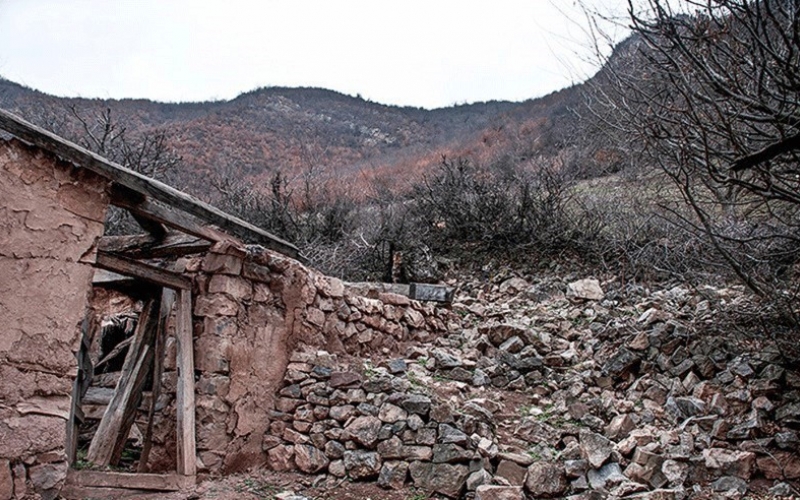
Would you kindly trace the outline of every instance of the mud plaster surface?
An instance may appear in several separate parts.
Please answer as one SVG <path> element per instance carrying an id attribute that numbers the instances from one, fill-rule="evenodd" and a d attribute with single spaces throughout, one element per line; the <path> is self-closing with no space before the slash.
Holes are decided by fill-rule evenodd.
<path id="1" fill-rule="evenodd" d="M 106 183 L 102 178 L 58 160 L 45 153 L 12 140 L 0 142 L 0 294 L 0 459 L 27 460 L 47 452 L 63 451 L 72 379 L 77 372 L 75 353 L 79 345 L 81 323 L 85 314 L 91 289 L 96 242 L 103 232 L 103 222 L 108 202 L 105 192 Z"/>

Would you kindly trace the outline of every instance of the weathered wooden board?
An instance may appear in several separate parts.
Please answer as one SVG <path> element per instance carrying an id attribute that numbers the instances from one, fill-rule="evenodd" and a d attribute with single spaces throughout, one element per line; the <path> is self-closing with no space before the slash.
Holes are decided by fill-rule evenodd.
<path id="1" fill-rule="evenodd" d="M 105 253 L 122 254 L 126 257 L 137 259 L 144 259 L 164 257 L 178 257 L 207 251 L 212 244 L 207 240 L 179 233 L 171 233 L 161 240 L 157 240 L 148 235 L 105 236 L 99 239 L 98 250 Z"/>
<path id="2" fill-rule="evenodd" d="M 191 280 L 182 274 L 122 256 L 98 252 L 96 259 L 96 266 L 111 271 L 121 274 L 132 276 L 157 285 L 177 289 L 190 289 L 192 285 Z"/>
<path id="3" fill-rule="evenodd" d="M 94 488 L 119 488 L 158 491 L 178 491 L 193 485 L 195 481 L 193 478 L 174 473 L 161 474 L 145 473 L 132 473 L 109 471 L 80 470 L 70 469 L 67 474 L 66 485 Z"/>
<path id="4" fill-rule="evenodd" d="M 147 302 L 142 312 L 122 369 L 122 375 L 89 447 L 86 458 L 90 462 L 100 466 L 115 465 L 123 450 L 137 408 L 141 399 L 142 388 L 152 360 L 153 354 L 152 346 L 157 325 L 160 305 L 160 297 Z"/>
<path id="5" fill-rule="evenodd" d="M 190 290 L 179 290 L 176 306 L 176 361 L 178 369 L 178 381 L 176 393 L 177 425 L 177 470 L 179 474 L 194 476 L 196 472 L 195 417 L 195 394 L 193 348 L 192 323 L 192 299 Z"/>

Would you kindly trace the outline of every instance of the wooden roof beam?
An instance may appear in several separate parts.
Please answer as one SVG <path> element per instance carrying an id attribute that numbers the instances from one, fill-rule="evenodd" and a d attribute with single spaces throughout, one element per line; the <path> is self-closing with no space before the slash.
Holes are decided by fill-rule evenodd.
<path id="1" fill-rule="evenodd" d="M 117 164 L 26 121 L 19 117 L 4 110 L 0 110 L 0 127 L 20 139 L 55 154 L 63 159 L 94 172 L 118 184 L 143 195 L 150 200 L 154 200 L 198 218 L 210 224 L 216 225 L 219 229 L 250 243 L 256 243 L 294 258 L 301 258 L 296 246 L 235 216 L 226 213 L 194 197 L 165 184 Z"/>

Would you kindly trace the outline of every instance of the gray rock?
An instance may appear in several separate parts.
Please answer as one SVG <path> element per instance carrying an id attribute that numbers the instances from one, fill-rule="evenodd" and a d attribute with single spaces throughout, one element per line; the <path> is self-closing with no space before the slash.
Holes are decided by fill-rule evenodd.
<path id="1" fill-rule="evenodd" d="M 468 462 L 476 457 L 476 453 L 473 451 L 469 451 L 455 444 L 450 443 L 446 444 L 437 444 L 433 446 L 433 463 L 457 463 Z"/>
<path id="2" fill-rule="evenodd" d="M 438 428 L 438 441 L 445 444 L 450 443 L 465 446 L 467 445 L 469 438 L 464 432 L 448 424 L 440 424 Z"/>
<path id="3" fill-rule="evenodd" d="M 637 368 L 641 361 L 641 359 L 637 354 L 622 346 L 609 360 L 603 367 L 603 372 L 611 376 L 622 377 Z"/>
<path id="4" fill-rule="evenodd" d="M 552 462 L 536 462 L 529 466 L 525 486 L 528 492 L 537 497 L 548 498 L 562 495 L 566 490 L 568 486 L 563 467 L 560 464 Z"/>
<path id="5" fill-rule="evenodd" d="M 406 361 L 403 359 L 396 359 L 389 361 L 387 367 L 390 373 L 397 375 L 406 372 L 408 368 Z"/>
<path id="6" fill-rule="evenodd" d="M 772 486 L 769 490 L 769 494 L 780 497 L 788 497 L 792 495 L 793 491 L 792 487 L 788 484 L 784 482 L 780 482 Z"/>
<path id="7" fill-rule="evenodd" d="M 565 472 L 567 477 L 572 478 L 576 478 L 584 476 L 587 472 L 589 467 L 587 460 L 579 459 L 581 460 L 568 460 L 564 461 Z"/>
<path id="8" fill-rule="evenodd" d="M 324 451 L 326 455 L 329 459 L 335 459 L 342 458 L 344 453 L 345 449 L 344 445 L 340 442 L 335 440 L 330 440 L 325 444 Z"/>
<path id="9" fill-rule="evenodd" d="M 344 452 L 344 465 L 348 476 L 354 480 L 358 480 L 372 478 L 379 475 L 382 465 L 381 457 L 376 452 L 372 452 L 361 450 L 354 450 Z"/>
<path id="10" fill-rule="evenodd" d="M 623 474 L 618 463 L 612 462 L 598 469 L 592 469 L 587 474 L 587 478 L 590 485 L 594 490 L 606 491 L 616 485 L 627 481 L 627 478 Z"/>
<path id="11" fill-rule="evenodd" d="M 724 476 L 711 483 L 711 489 L 716 492 L 722 493 L 743 495 L 748 489 L 748 484 L 744 479 L 732 476 Z"/>
<path id="12" fill-rule="evenodd" d="M 389 462 L 385 462 L 381 468 L 378 478 L 378 485 L 384 488 L 398 490 L 404 487 L 408 473 L 408 463 L 400 461 L 391 461 Z"/>
<path id="13" fill-rule="evenodd" d="M 416 394 L 412 394 L 402 402 L 401 407 L 411 414 L 415 414 L 424 416 L 428 414 L 431 408 L 431 399 L 427 396 Z"/>
<path id="14" fill-rule="evenodd" d="M 469 474 L 469 468 L 465 465 L 437 464 L 425 462 L 412 462 L 409 466 L 409 471 L 416 487 L 427 491 L 431 491 L 445 495 L 452 498 L 458 498 L 464 489 L 467 478 Z"/>
<path id="15" fill-rule="evenodd" d="M 445 369 L 450 369 L 462 366 L 463 365 L 463 361 L 441 349 L 434 349 L 430 352 L 436 360 L 438 367 Z"/>
<path id="16" fill-rule="evenodd" d="M 482 468 L 474 472 L 469 475 L 466 482 L 466 487 L 468 491 L 475 491 L 479 486 L 486 485 L 490 484 L 492 480 L 492 474 Z"/>

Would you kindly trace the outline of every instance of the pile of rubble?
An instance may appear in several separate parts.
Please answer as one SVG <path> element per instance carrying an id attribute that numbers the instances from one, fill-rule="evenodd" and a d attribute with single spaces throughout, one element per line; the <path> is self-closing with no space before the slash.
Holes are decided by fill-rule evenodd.
<path id="1" fill-rule="evenodd" d="M 334 361 L 328 353 L 298 356 L 288 372 L 277 417 L 265 441 L 274 465 L 354 479 L 377 478 L 383 486 L 396 488 L 409 484 L 455 498 L 465 496 L 484 500 L 563 497 L 576 498 L 683 498 L 712 494 L 735 498 L 753 489 L 784 497 L 796 491 L 800 477 L 800 370 L 770 340 L 734 342 L 730 337 L 697 334 L 715 322 L 718 308 L 746 299 L 740 289 L 674 289 L 652 292 L 639 288 L 603 293 L 614 286 L 591 280 L 533 283 L 514 277 L 497 284 L 476 285 L 452 304 L 463 325 L 429 343 L 409 346 L 403 359 L 385 360 L 382 367 L 342 369 L 347 360 Z M 425 412 L 408 402 L 425 400 Z"/>

